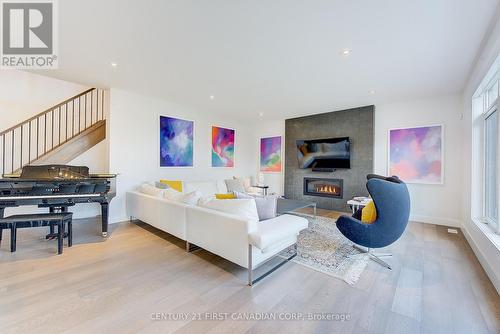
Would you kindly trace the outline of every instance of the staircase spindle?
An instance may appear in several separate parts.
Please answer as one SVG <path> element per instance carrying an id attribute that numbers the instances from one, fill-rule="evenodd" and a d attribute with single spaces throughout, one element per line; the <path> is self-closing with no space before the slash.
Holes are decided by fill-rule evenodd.
<path id="1" fill-rule="evenodd" d="M 2 159 L 2 175 L 5 174 L 5 164 L 6 166 L 5 160 L 6 156 L 5 155 L 5 142 L 6 138 L 4 133 L 3 138 L 3 151 L 2 156 L 3 154 Z"/>
<path id="2" fill-rule="evenodd" d="M 23 162 L 23 131 L 23 125 L 21 125 L 20 130 L 20 165 L 22 168 Z"/>
<path id="3" fill-rule="evenodd" d="M 85 108 L 84 111 L 85 109 L 84 121 L 85 125 L 84 128 L 87 129 L 87 95 L 86 93 L 84 99 L 85 104 Z"/>
<path id="4" fill-rule="evenodd" d="M 72 102 L 72 137 L 74 136 L 74 132 L 75 118 L 74 99 Z"/>
<path id="5" fill-rule="evenodd" d="M 92 126 L 93 122 L 93 95 L 94 95 L 92 90 L 91 94 L 90 99 L 91 97 L 90 108 L 90 126 Z"/>
<path id="6" fill-rule="evenodd" d="M 79 97 L 78 100 L 78 128 L 79 132 L 82 131 L 81 128 L 81 97 Z"/>
<path id="7" fill-rule="evenodd" d="M 40 157 L 39 156 L 39 117 L 37 117 L 37 124 L 36 135 L 37 133 L 36 138 L 37 136 L 36 143 L 36 158 Z"/>
<path id="8" fill-rule="evenodd" d="M 46 138 L 47 132 L 47 114 L 45 114 L 44 121 L 44 132 L 43 130 L 44 134 L 44 154 L 46 153 L 47 149 L 47 136 Z"/>
<path id="9" fill-rule="evenodd" d="M 54 147 L 54 113 L 52 110 L 51 115 L 51 151 Z"/>
<path id="10" fill-rule="evenodd" d="M 101 115 L 101 120 L 104 120 L 104 112 L 105 102 L 104 104 L 105 98 L 105 91 L 103 88 L 102 93 L 102 100 Z"/>
<path id="11" fill-rule="evenodd" d="M 69 140 L 68 139 L 68 109 L 66 104 L 65 106 L 65 141 Z"/>
<path id="12" fill-rule="evenodd" d="M 32 162 L 31 161 L 31 131 L 32 133 L 31 129 L 31 125 L 32 121 L 29 121 L 28 132 L 29 132 L 28 145 L 28 163 Z"/>
<path id="13" fill-rule="evenodd" d="M 12 134 L 11 151 L 12 155 L 11 162 L 11 172 L 15 171 L 14 170 L 14 145 L 15 139 L 14 141 L 15 130 L 12 130 Z"/>
<path id="14" fill-rule="evenodd" d="M 59 106 L 58 108 L 58 146 L 62 145 L 61 144 L 61 110 Z"/>

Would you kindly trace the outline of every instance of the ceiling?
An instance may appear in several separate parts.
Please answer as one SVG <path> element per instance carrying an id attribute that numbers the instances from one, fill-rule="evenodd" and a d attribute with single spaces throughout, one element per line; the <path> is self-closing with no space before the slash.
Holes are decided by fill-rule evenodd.
<path id="1" fill-rule="evenodd" d="M 92 86 L 120 88 L 186 105 L 202 112 L 224 114 L 243 119 L 256 119 L 261 112 L 269 119 L 280 119 L 356 106 L 414 99 L 460 92 L 464 86 L 482 40 L 494 17 L 499 0 L 332 0 L 328 1 L 284 0 L 219 0 L 205 1 L 183 0 L 150 0 L 146 1 L 114 0 L 59 0 L 59 70 L 45 71 L 41 74 Z M 349 56 L 341 55 L 343 49 L 353 50 Z M 119 64 L 114 69 L 111 62 Z"/>

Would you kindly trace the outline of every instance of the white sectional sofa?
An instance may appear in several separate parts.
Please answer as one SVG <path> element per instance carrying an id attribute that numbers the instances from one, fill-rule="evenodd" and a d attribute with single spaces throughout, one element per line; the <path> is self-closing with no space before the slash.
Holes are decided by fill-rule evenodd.
<path id="1" fill-rule="evenodd" d="M 251 285 L 262 278 L 253 279 L 253 270 L 285 249 L 296 244 L 299 232 L 308 227 L 308 221 L 304 218 L 292 215 L 283 215 L 259 222 L 244 218 L 237 215 L 195 205 L 190 205 L 169 200 L 135 190 L 127 193 L 127 211 L 129 216 L 142 221 L 186 241 L 186 250 L 191 250 L 190 245 L 195 245 L 248 269 L 248 284 Z M 211 181 L 185 183 L 183 187 L 187 192 L 198 190 L 205 196 L 210 196 L 224 190 L 223 183 Z"/>
<path id="2" fill-rule="evenodd" d="M 186 240 L 186 212 L 189 205 L 142 193 L 138 191 L 131 191 L 127 193 L 126 203 L 127 211 L 129 216 L 147 223 L 152 226 L 175 236 L 183 240 Z"/>

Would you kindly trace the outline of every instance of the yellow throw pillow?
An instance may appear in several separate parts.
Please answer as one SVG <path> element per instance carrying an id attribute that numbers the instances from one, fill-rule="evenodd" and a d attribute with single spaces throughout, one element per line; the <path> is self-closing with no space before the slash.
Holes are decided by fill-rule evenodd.
<path id="1" fill-rule="evenodd" d="M 183 191 L 183 186 L 182 181 L 166 180 L 160 180 L 160 182 L 167 185 L 173 189 L 178 191 L 181 192 Z"/>
<path id="2" fill-rule="evenodd" d="M 363 223 L 370 224 L 374 222 L 377 218 L 377 215 L 376 208 L 374 204 L 373 200 L 370 200 L 362 210 L 361 220 Z"/>
<path id="3" fill-rule="evenodd" d="M 216 199 L 235 199 L 237 198 L 235 194 L 233 193 L 227 193 L 225 194 L 215 194 Z"/>

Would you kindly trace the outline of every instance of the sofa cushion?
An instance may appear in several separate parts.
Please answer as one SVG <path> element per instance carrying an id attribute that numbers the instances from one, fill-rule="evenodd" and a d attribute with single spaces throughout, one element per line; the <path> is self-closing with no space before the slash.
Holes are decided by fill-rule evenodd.
<path id="1" fill-rule="evenodd" d="M 200 206 L 211 209 L 228 213 L 236 215 L 244 219 L 254 222 L 258 222 L 259 220 L 258 214 L 255 202 L 253 199 L 244 199 L 222 200 L 214 199 L 207 202 L 200 201 Z"/>
<path id="2" fill-rule="evenodd" d="M 227 188 L 228 192 L 239 192 L 244 193 L 245 191 L 244 185 L 242 181 L 239 179 L 227 179 L 225 181 Z"/>
<path id="3" fill-rule="evenodd" d="M 182 196 L 180 199 L 183 203 L 191 205 L 197 205 L 199 201 L 203 196 L 201 192 L 199 191 L 193 191 L 186 194 L 182 194 Z"/>
<path id="4" fill-rule="evenodd" d="M 254 246 L 262 250 L 268 249 L 290 237 L 298 234 L 302 230 L 306 229 L 308 226 L 308 221 L 304 218 L 292 215 L 285 214 L 259 223 L 257 230 L 249 234 L 250 243 Z"/>
<path id="5" fill-rule="evenodd" d="M 219 192 L 219 189 L 217 181 L 185 181 L 184 184 L 184 191 L 187 192 L 197 191 L 201 192 L 204 196 L 212 196 Z"/>
<path id="6" fill-rule="evenodd" d="M 148 183 L 143 183 L 138 189 L 141 193 L 157 197 L 164 197 L 164 194 L 166 189 L 160 189 L 155 187 L 155 186 Z"/>
<path id="7" fill-rule="evenodd" d="M 174 201 L 180 202 L 183 196 L 184 195 L 180 192 L 172 188 L 168 188 L 163 190 L 163 197 L 169 200 Z"/>
<path id="8" fill-rule="evenodd" d="M 239 192 L 235 192 L 237 198 L 242 199 L 253 199 L 255 200 L 260 221 L 267 220 L 276 217 L 277 207 L 277 196 L 254 196 Z"/>

